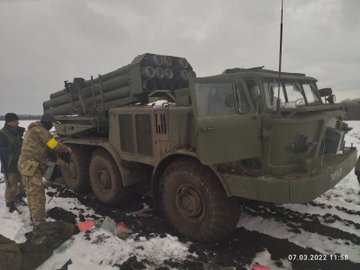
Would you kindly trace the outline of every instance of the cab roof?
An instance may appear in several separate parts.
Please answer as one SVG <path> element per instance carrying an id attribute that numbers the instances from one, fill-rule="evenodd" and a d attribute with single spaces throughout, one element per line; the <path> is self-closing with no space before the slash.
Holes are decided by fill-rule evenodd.
<path id="1" fill-rule="evenodd" d="M 255 67 L 253 68 L 232 68 L 224 70 L 224 72 L 220 74 L 211 76 L 203 77 L 202 78 L 212 79 L 229 78 L 234 78 L 232 79 L 241 78 L 246 79 L 250 78 L 259 79 L 278 79 L 278 71 L 271 70 L 265 69 L 262 67 Z M 281 72 L 281 80 L 290 80 L 313 81 L 318 81 L 314 78 L 301 73 L 297 73 Z"/>

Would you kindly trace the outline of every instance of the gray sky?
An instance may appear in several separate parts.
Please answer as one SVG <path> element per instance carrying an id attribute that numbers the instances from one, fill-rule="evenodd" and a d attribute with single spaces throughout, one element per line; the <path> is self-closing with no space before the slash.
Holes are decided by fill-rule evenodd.
<path id="1" fill-rule="evenodd" d="M 50 93 L 63 89 L 63 80 L 71 80 L 75 77 L 83 77 L 87 80 L 92 75 L 104 74 L 131 62 L 134 57 L 145 52 L 186 57 L 193 67 L 199 77 L 217 74 L 230 67 L 251 67 L 264 65 L 269 69 L 278 69 L 279 34 L 280 24 L 280 0 L 105 0 L 0 0 L 0 115 L 9 112 L 37 114 L 42 113 L 42 102 L 48 99 Z M 283 67 L 284 71 L 305 73 L 318 79 L 318 87 L 332 87 L 338 99 L 360 98 L 360 0 L 284 0 L 284 24 Z"/>

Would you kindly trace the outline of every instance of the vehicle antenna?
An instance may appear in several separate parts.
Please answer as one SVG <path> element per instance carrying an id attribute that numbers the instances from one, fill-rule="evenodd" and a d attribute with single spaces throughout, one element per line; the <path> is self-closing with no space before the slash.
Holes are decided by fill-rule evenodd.
<path id="1" fill-rule="evenodd" d="M 281 0 L 281 16 L 280 33 L 280 41 L 279 58 L 279 64 L 278 81 L 278 89 L 277 110 L 279 110 L 280 106 L 280 97 L 281 79 L 281 73 L 282 55 L 282 45 L 283 27 L 283 0 Z"/>

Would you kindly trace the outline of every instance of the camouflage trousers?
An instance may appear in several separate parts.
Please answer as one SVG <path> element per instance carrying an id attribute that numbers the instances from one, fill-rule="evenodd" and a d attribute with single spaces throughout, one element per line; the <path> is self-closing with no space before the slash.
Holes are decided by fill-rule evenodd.
<path id="1" fill-rule="evenodd" d="M 45 220 L 45 203 L 46 205 L 45 188 L 42 178 L 42 173 L 38 169 L 33 176 L 22 176 L 22 179 L 27 198 L 28 205 L 33 224 L 38 225 Z"/>
<path id="2" fill-rule="evenodd" d="M 25 194 L 22 182 L 21 174 L 18 172 L 14 173 L 7 173 L 4 175 L 6 184 L 5 193 L 5 197 L 6 203 L 13 202 L 14 202 L 20 197 L 24 196 Z"/>

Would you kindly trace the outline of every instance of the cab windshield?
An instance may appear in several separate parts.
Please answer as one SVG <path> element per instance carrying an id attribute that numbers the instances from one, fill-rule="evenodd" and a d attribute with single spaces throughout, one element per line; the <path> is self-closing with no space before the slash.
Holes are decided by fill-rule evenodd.
<path id="1" fill-rule="evenodd" d="M 265 81 L 263 84 L 264 94 L 266 105 L 268 109 L 275 110 L 277 106 L 278 101 L 280 108 L 295 108 L 300 106 L 304 106 L 321 103 L 320 98 L 316 94 L 316 90 L 315 85 L 310 83 L 304 82 L 285 81 L 281 83 L 280 92 L 279 89 L 279 83 L 276 81 Z"/>

